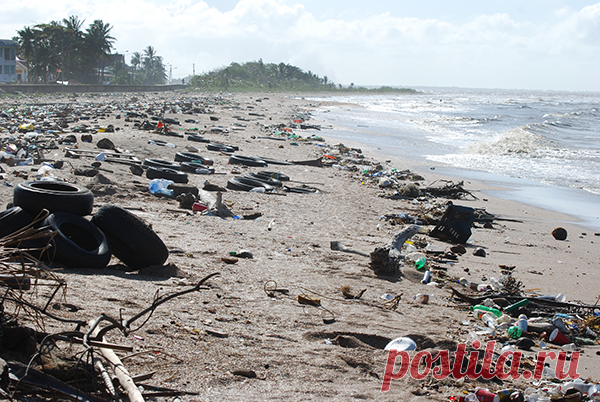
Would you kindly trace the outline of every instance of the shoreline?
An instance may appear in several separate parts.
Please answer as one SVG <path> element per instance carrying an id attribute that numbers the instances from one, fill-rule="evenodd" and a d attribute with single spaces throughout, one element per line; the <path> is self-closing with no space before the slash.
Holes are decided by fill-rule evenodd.
<path id="1" fill-rule="evenodd" d="M 46 155 L 69 162 L 54 175 L 93 190 L 95 208 L 110 202 L 129 209 L 148 222 L 170 250 L 168 266 L 125 273 L 115 257 L 106 269 L 65 269 L 57 272 L 68 284 L 65 302 L 81 307 L 80 311 L 56 310 L 58 315 L 89 320 L 102 314 L 130 317 L 151 303 L 157 295 L 182 290 L 208 274 L 220 272 L 204 290 L 173 300 L 156 311 L 134 339 L 111 331 L 106 341 L 131 345 L 137 355 L 126 362 L 132 375 L 156 371 L 152 382 L 163 387 L 200 392 L 202 399 L 251 401 L 269 398 L 280 400 L 444 400 L 481 384 L 449 381 L 425 390 L 426 383 L 408 378 L 394 381 L 388 394 L 380 393 L 388 353 L 382 349 L 389 340 L 404 336 L 413 337 L 421 349 L 440 350 L 464 342 L 480 323 L 460 304 L 450 300 L 450 288 L 460 276 L 480 284 L 500 275 L 500 265 L 515 266 L 513 277 L 523 282 L 523 291 L 552 295 L 564 293 L 569 301 L 595 302 L 600 274 L 597 268 L 599 238 L 573 224 L 560 224 L 568 230 L 567 241 L 557 241 L 549 234 L 563 216 L 515 202 L 487 196 L 454 203 L 486 209 L 491 214 L 522 221 L 497 221 L 491 229 L 476 224 L 466 245 L 467 253 L 450 263 L 441 263 L 436 277 L 441 287 L 421 284 L 422 273 L 403 266 L 404 276 L 394 279 L 375 277 L 364 255 L 331 250 L 332 240 L 365 254 L 387 243 L 400 227 L 382 219 L 382 214 L 417 213 L 428 203 L 381 198 L 377 185 L 362 185 L 357 174 L 341 170 L 299 165 L 269 165 L 268 170 L 283 172 L 296 182 L 312 183 L 321 193 L 275 195 L 227 190 L 222 197 L 235 214 L 253 216 L 249 219 L 221 218 L 181 209 L 177 200 L 151 195 L 147 189 L 149 178 L 132 175 L 126 165 L 104 163 L 97 177 L 73 176 L 74 167 L 88 167 L 94 158 L 64 159 L 64 145 Z M 188 114 L 167 112 L 165 116 L 183 122 L 172 129 L 183 133 L 195 127 L 209 140 L 239 146 L 238 155 L 266 156 L 281 160 L 308 160 L 323 155 L 322 142 L 293 139 L 278 142 L 267 138 L 277 126 L 290 124 L 298 113 L 318 107 L 312 101 L 293 98 L 298 94 L 190 94 L 168 93 L 127 95 L 80 96 L 76 100 L 82 113 L 116 104 L 149 112 L 200 101 L 211 113 Z M 228 165 L 229 154 L 205 150 L 204 144 L 193 143 L 184 138 L 168 137 L 135 128 L 131 122 L 115 118 L 115 108 L 106 115 L 75 123 L 104 126 L 110 123 L 121 129 L 113 133 L 94 133 L 92 143 L 78 142 L 79 149 L 98 152 L 97 141 L 106 138 L 140 158 L 158 158 L 170 161 L 189 144 L 199 147 L 201 155 L 214 159 L 215 175 L 189 175 L 190 184 L 201 189 L 206 181 L 224 187 L 228 179 L 266 168 Z M 583 378 L 600 379 L 595 346 L 586 346 L 579 365 Z M 7 169 L 6 178 L 13 186 L 23 180 L 12 173 L 19 169 L 33 176 L 39 166 L 2 167 Z M 393 160 L 403 170 L 404 160 L 391 159 L 361 146 L 366 160 Z M 229 264 L 222 260 L 241 250 L 249 250 L 254 257 Z M 420 234 L 416 239 L 443 250 L 451 245 Z M 381 295 L 399 295 L 398 308 L 385 309 Z M 339 288 L 347 285 L 355 292 L 366 290 L 359 299 L 345 299 Z M 12 200 L 12 187 L 0 186 L 0 200 L 4 205 Z M 298 303 L 299 294 L 321 299 L 319 307 Z M 439 178 L 453 179 L 433 171 L 417 171 L 429 182 Z M 303 138 L 315 134 L 327 138 L 326 131 L 292 130 Z M 45 330 L 51 333 L 70 329 L 51 320 Z M 239 130 L 211 131 L 211 125 L 232 128 L 233 123 L 246 125 Z M 177 148 L 162 147 L 150 143 L 159 138 L 173 143 Z M 429 294 L 429 305 L 415 302 L 416 295 Z M 288 291 L 269 295 L 268 284 Z M 256 379 L 234 373 L 241 370 L 254 372 Z M 486 250 L 486 258 L 472 254 L 480 247 Z M 479 190 L 474 181 L 465 188 Z M 522 382 L 508 385 L 526 389 Z M 36 295 L 43 306 L 45 294 Z M 189 117 L 198 123 L 183 123 Z"/>
<path id="2" fill-rule="evenodd" d="M 325 115 L 329 108 L 354 107 L 362 107 L 355 103 L 345 103 L 338 101 L 322 101 L 320 116 L 315 118 L 328 128 L 322 131 L 325 137 L 328 131 L 332 130 L 340 132 L 329 137 L 335 141 L 352 143 L 354 147 L 361 147 L 369 150 L 384 160 L 389 159 L 406 163 L 406 167 L 413 169 L 422 174 L 439 174 L 448 178 L 474 182 L 479 186 L 490 187 L 487 195 L 545 210 L 569 217 L 560 219 L 557 223 L 570 223 L 578 225 L 584 229 L 600 232 L 600 218 L 596 206 L 600 199 L 600 195 L 592 193 L 579 189 L 546 184 L 536 180 L 521 178 L 516 178 L 480 171 L 465 169 L 426 159 L 417 159 L 408 157 L 391 152 L 387 152 L 381 147 L 354 140 L 343 139 L 342 131 L 349 131 L 348 127 L 341 126 L 337 127 L 334 122 Z M 576 210 L 568 212 L 569 207 Z"/>

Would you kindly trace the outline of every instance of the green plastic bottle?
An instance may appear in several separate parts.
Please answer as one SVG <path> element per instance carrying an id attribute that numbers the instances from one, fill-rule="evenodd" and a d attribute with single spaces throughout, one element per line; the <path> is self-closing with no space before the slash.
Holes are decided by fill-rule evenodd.
<path id="1" fill-rule="evenodd" d="M 529 299 L 522 299 L 524 300 L 520 300 L 520 301 L 508 306 L 503 310 L 508 313 L 521 307 L 523 307 L 529 304 Z"/>
<path id="2" fill-rule="evenodd" d="M 476 305 L 471 308 L 473 310 L 480 310 L 492 313 L 493 314 L 497 317 L 499 317 L 503 314 L 502 313 L 500 310 L 482 305 Z"/>
<path id="3" fill-rule="evenodd" d="M 426 263 L 426 258 L 422 257 L 421 257 L 416 260 L 414 265 L 417 270 L 419 271 L 423 269 L 425 267 Z"/>
<path id="4" fill-rule="evenodd" d="M 508 335 L 513 338 L 516 339 L 520 338 L 522 334 L 522 329 L 517 326 L 511 326 L 508 330 Z"/>

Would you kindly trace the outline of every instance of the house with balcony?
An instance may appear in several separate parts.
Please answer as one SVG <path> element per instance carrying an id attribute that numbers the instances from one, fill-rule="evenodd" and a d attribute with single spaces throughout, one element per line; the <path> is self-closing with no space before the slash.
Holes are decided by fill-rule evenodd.
<path id="1" fill-rule="evenodd" d="M 11 83 L 17 81 L 16 66 L 16 52 L 18 48 L 17 42 L 13 40 L 0 39 L 0 83 Z"/>

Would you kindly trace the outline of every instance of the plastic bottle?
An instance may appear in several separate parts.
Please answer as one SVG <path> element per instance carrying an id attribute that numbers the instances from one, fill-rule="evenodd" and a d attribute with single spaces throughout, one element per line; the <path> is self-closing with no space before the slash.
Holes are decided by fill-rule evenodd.
<path id="1" fill-rule="evenodd" d="M 477 291 L 484 292 L 488 290 L 489 290 L 490 287 L 489 284 L 479 284 L 477 287 Z"/>
<path id="2" fill-rule="evenodd" d="M 495 308 L 499 310 L 501 308 L 496 304 L 495 304 L 493 300 L 489 298 L 486 298 L 481 304 L 484 306 L 492 308 Z"/>
<path id="3" fill-rule="evenodd" d="M 468 394 L 464 399 L 464 402 L 479 402 L 479 400 L 475 394 L 471 393 L 472 394 Z"/>
<path id="4" fill-rule="evenodd" d="M 38 168 L 37 175 L 40 177 L 53 177 L 53 167 L 45 161 L 39 169 Z"/>
<path id="5" fill-rule="evenodd" d="M 174 192 L 172 189 L 168 189 L 169 184 L 174 184 L 174 182 L 170 180 L 164 179 L 153 179 L 149 184 L 149 188 L 148 186 L 149 191 L 153 194 L 157 194 L 158 193 L 167 195 L 172 196 Z"/>
<path id="6" fill-rule="evenodd" d="M 548 367 L 544 367 L 542 371 L 542 374 L 543 378 L 552 378 L 552 379 L 556 378 L 555 371 L 552 369 Z"/>
<path id="7" fill-rule="evenodd" d="M 520 301 L 508 306 L 503 310 L 506 312 L 510 312 L 517 309 L 521 307 L 523 307 L 529 304 L 529 299 L 524 299 Z"/>
<path id="8" fill-rule="evenodd" d="M 480 310 L 492 313 L 493 314 L 497 317 L 499 317 L 503 314 L 498 309 L 492 308 L 482 305 L 476 305 L 472 307 L 472 310 Z"/>
<path id="9" fill-rule="evenodd" d="M 460 284 L 466 287 L 470 287 L 470 282 L 466 279 L 467 278 L 461 277 L 458 282 Z"/>
<path id="10" fill-rule="evenodd" d="M 34 160 L 32 156 L 29 156 L 27 159 L 19 163 L 18 162 L 18 166 L 34 165 Z"/>
<path id="11" fill-rule="evenodd" d="M 417 252 L 417 249 L 413 244 L 409 243 L 405 243 L 404 247 L 406 252 L 410 254 L 410 253 L 414 253 Z"/>
<path id="12" fill-rule="evenodd" d="M 420 252 L 413 252 L 408 254 L 404 257 L 405 259 L 405 263 L 408 264 L 413 265 L 418 259 L 422 257 L 425 258 L 425 254 Z"/>
<path id="13" fill-rule="evenodd" d="M 516 325 L 523 331 L 521 332 L 526 332 L 528 327 L 527 317 L 523 314 L 521 314 Z"/>
<path id="14" fill-rule="evenodd" d="M 498 291 L 501 290 L 502 286 L 501 283 L 495 278 L 493 277 L 489 279 L 490 285 L 494 291 Z"/>
<path id="15" fill-rule="evenodd" d="M 424 275 L 422 280 L 421 283 L 425 284 L 429 283 L 431 276 L 431 271 L 429 270 L 427 270 Z"/>
<path id="16" fill-rule="evenodd" d="M 523 331 L 517 326 L 513 326 L 508 329 L 508 335 L 513 338 L 516 339 L 520 338 L 522 334 Z"/>
<path id="17" fill-rule="evenodd" d="M 497 325 L 497 322 L 493 315 L 494 314 L 486 313 L 481 318 L 484 323 L 489 327 L 493 329 L 495 329 Z"/>
<path id="18" fill-rule="evenodd" d="M 425 267 L 426 263 L 426 261 L 425 257 L 421 257 L 417 259 L 414 264 L 415 268 L 420 271 L 421 270 Z"/>
<path id="19" fill-rule="evenodd" d="M 212 173 L 210 169 L 200 168 L 199 168 L 195 170 L 196 175 L 197 174 L 210 174 Z"/>

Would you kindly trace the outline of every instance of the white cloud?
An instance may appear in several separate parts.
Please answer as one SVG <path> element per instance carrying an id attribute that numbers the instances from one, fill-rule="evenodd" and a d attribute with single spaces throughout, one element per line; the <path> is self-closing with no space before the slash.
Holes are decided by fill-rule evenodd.
<path id="1" fill-rule="evenodd" d="M 322 18 L 308 11 L 301 0 L 240 0 L 234 8 L 226 12 L 210 6 L 205 1 L 187 0 L 173 0 L 168 3 L 158 0 L 89 0 L 74 2 L 25 1 L 8 3 L 0 16 L 0 36 L 7 38 L 16 35 L 16 30 L 33 23 L 59 20 L 74 14 L 86 20 L 84 27 L 95 19 L 101 19 L 114 27 L 112 33 L 119 41 L 114 46 L 120 51 L 139 51 L 151 44 L 166 61 L 174 66 L 173 76 L 184 76 L 192 73 L 192 63 L 196 64 L 196 73 L 232 63 L 261 59 L 267 62 L 282 62 L 290 63 L 343 83 L 384 84 L 442 85 L 563 89 L 580 85 L 578 81 L 585 79 L 599 91 L 600 83 L 593 70 L 588 72 L 588 78 L 583 78 L 581 72 L 600 61 L 600 4 L 590 5 L 576 12 L 564 6 L 553 13 L 560 18 L 558 23 L 528 21 L 521 16 L 518 23 L 506 12 L 475 14 L 463 23 L 440 19 L 393 15 L 389 12 L 365 16 L 361 19 L 346 19 L 342 17 Z M 552 70 L 559 71 L 563 76 L 559 82 Z M 578 71 L 578 77 L 567 77 L 569 71 Z"/>

